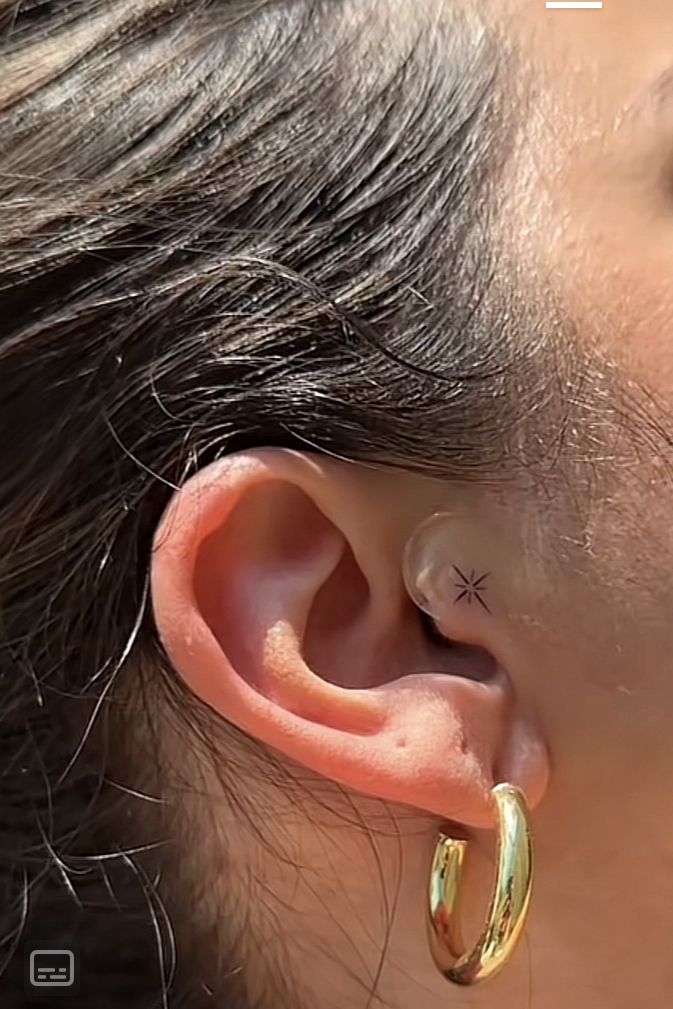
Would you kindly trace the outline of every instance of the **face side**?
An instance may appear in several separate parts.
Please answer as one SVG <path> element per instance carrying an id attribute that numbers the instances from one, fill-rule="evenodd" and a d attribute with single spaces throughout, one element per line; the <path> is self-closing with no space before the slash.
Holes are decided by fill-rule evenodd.
<path id="1" fill-rule="evenodd" d="M 514 512 L 510 502 L 484 501 L 481 489 L 462 496 L 462 511 L 492 552 L 485 560 L 495 590 L 509 581 L 507 611 L 510 627 L 502 656 L 519 694 L 531 700 L 549 743 L 554 765 L 548 796 L 533 816 L 539 863 L 528 953 L 493 986 L 468 994 L 468 1004 L 526 1005 L 530 970 L 538 1009 L 627 1009 L 668 1005 L 673 980 L 669 964 L 673 814 L 666 805 L 673 762 L 669 728 L 673 700 L 668 663 L 673 637 L 670 620 L 667 448 L 660 439 L 658 466 L 650 455 L 635 456 L 622 441 L 613 447 L 615 414 L 610 405 L 596 410 L 595 487 L 587 497 L 569 492 L 546 507 Z M 642 406 L 642 386 L 656 393 L 665 411 L 673 396 L 673 374 L 666 344 L 673 303 L 668 264 L 673 238 L 668 221 L 666 167 L 671 131 L 659 109 L 626 115 L 673 58 L 673 16 L 664 3 L 640 4 L 607 0 L 604 12 L 545 12 L 542 0 L 508 5 L 492 0 L 490 15 L 524 52 L 535 87 L 509 194 L 509 253 L 533 287 L 550 286 L 586 347 Z M 447 1004 L 452 994 L 441 978 L 426 976 L 422 954 L 402 972 L 412 941 L 403 917 L 389 956 L 407 979 L 409 998 L 395 985 L 395 997 L 401 1006 L 419 998 L 427 1007 Z M 417 909 L 426 871 L 423 845 L 413 835 L 405 865 L 415 864 L 407 901 Z M 431 510 L 456 507 L 455 487 L 427 494 L 427 506 L 402 523 L 405 534 Z M 366 863 L 333 827 L 343 853 L 345 874 Z M 368 920 L 373 892 L 362 884 L 363 920 Z M 314 950 L 314 933 L 307 934 L 304 919 L 294 932 Z M 561 559 L 558 565 L 534 559 L 550 549 Z M 391 477 L 389 491 L 400 505 L 399 477 Z M 406 500 L 418 502 L 418 485 L 411 481 Z M 487 859 L 482 860 L 486 887 L 489 883 Z M 424 994 L 420 997 L 415 978 L 423 978 Z M 618 457 L 599 467 L 599 456 Z"/>
<path id="2" fill-rule="evenodd" d="M 589 435 L 591 462 L 574 467 L 582 489 L 549 504 L 545 520 L 551 548 L 561 561 L 556 577 L 548 574 L 514 604 L 513 651 L 522 689 L 534 696 L 549 738 L 554 768 L 550 791 L 535 818 L 540 848 L 534 971 L 543 990 L 545 976 L 564 982 L 562 996 L 540 991 L 542 1005 L 659 1006 L 669 999 L 673 980 L 664 939 L 673 925 L 673 810 L 669 798 L 673 759 L 670 724 L 673 709 L 671 552 L 671 438 L 673 410 L 673 76 L 673 9 L 668 3 L 606 0 L 603 11 L 547 11 L 542 0 L 483 5 L 523 56 L 534 89 L 521 135 L 507 228 L 511 254 L 534 290 L 551 289 L 582 348 L 594 361 L 580 435 Z M 519 546 L 525 555 L 539 549 L 538 522 L 523 521 Z M 633 957 L 633 934 L 643 956 Z"/>

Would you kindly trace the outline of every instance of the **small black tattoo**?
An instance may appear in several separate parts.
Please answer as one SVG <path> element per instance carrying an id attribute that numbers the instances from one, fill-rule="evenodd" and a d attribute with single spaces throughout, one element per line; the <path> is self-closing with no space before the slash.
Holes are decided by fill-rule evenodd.
<path id="1" fill-rule="evenodd" d="M 460 582 L 454 583 L 455 588 L 460 590 L 454 601 L 456 604 L 465 599 L 470 606 L 474 599 L 489 615 L 491 612 L 482 595 L 486 591 L 488 587 L 485 583 L 490 576 L 490 572 L 485 573 L 477 577 L 476 572 L 472 569 L 468 578 L 457 566 L 453 565 L 454 570 L 460 578 Z"/>

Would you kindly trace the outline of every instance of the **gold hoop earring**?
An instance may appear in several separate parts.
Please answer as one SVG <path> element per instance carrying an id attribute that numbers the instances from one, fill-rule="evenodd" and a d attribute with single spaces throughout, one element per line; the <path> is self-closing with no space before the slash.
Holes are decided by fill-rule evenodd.
<path id="1" fill-rule="evenodd" d="M 498 829 L 497 866 L 493 895 L 490 902 L 486 924 L 476 944 L 471 951 L 465 952 L 457 912 L 460 885 L 467 843 L 441 834 L 435 850 L 430 877 L 428 917 L 429 940 L 434 961 L 441 972 L 449 981 L 461 985 L 472 985 L 495 976 L 508 962 L 517 946 L 525 926 L 530 904 L 533 880 L 533 842 L 529 811 L 523 793 L 517 787 L 505 783 L 496 785 L 491 794 L 496 813 Z"/>

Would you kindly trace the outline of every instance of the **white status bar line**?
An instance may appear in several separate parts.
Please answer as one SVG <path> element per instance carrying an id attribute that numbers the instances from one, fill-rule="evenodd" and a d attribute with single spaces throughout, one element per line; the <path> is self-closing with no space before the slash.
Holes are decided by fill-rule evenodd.
<path id="1" fill-rule="evenodd" d="M 576 2 L 576 0 L 554 0 L 554 3 L 549 0 L 545 5 L 547 9 L 603 9 L 603 2 L 594 2 L 594 0 L 590 2 Z"/>

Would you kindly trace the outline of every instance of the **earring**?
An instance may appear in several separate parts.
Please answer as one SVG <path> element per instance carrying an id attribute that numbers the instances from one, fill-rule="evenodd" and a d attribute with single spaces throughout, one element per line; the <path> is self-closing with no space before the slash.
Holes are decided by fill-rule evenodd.
<path id="1" fill-rule="evenodd" d="M 533 880 L 533 843 L 529 812 L 523 793 L 517 787 L 505 783 L 496 785 L 491 793 L 498 824 L 497 867 L 494 889 L 485 926 L 475 946 L 467 953 L 463 942 L 457 914 L 458 897 L 467 843 L 441 834 L 436 847 L 430 876 L 428 918 L 429 941 L 435 964 L 448 980 L 459 985 L 472 985 L 494 976 L 507 964 L 520 940 L 528 916 Z"/>

